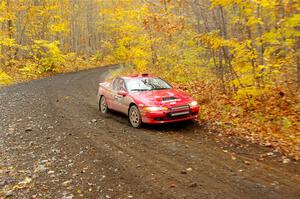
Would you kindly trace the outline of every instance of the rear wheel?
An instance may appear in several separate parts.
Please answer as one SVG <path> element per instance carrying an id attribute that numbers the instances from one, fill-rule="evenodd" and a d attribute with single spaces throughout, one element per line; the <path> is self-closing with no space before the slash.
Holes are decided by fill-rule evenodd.
<path id="1" fill-rule="evenodd" d="M 139 109 L 138 108 L 136 105 L 132 105 L 129 110 L 129 114 L 128 115 L 129 121 L 132 127 L 137 128 L 141 127 L 142 123 L 142 120 Z"/>
<path id="2" fill-rule="evenodd" d="M 103 96 L 102 95 L 99 101 L 99 111 L 103 114 L 107 114 L 109 110 L 108 107 L 106 100 L 107 99 Z"/>

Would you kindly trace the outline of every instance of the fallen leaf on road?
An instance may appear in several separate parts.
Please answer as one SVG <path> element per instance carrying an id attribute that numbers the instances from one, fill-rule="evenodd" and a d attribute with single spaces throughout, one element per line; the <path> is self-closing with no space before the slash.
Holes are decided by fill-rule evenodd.
<path id="1" fill-rule="evenodd" d="M 29 184 L 32 180 L 32 179 L 28 177 L 27 176 L 24 180 L 18 183 L 20 185 L 24 185 Z"/>

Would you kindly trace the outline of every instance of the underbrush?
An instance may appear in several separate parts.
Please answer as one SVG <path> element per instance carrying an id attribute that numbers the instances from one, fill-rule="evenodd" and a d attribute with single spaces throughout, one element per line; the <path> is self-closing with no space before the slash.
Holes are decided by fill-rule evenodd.
<path id="1" fill-rule="evenodd" d="M 33 79 L 37 79 L 41 77 L 48 76 L 55 74 L 76 71 L 97 67 L 105 65 L 112 64 L 109 60 L 104 60 L 101 54 L 97 53 L 93 55 L 89 56 L 72 52 L 68 53 L 63 53 L 59 47 L 59 41 L 50 42 L 45 40 L 34 40 L 33 44 L 26 48 L 12 48 L 10 52 L 5 56 L 0 57 L 1 61 L 0 66 L 0 86 L 9 84 Z M 17 50 L 22 51 L 22 56 L 17 56 Z"/>
<path id="2" fill-rule="evenodd" d="M 0 67 L 0 86 L 7 85 L 15 83 L 22 82 L 52 75 L 62 73 L 78 71 L 108 65 L 113 63 L 101 62 L 90 57 L 88 58 L 76 55 L 74 52 L 69 54 L 65 55 L 63 61 L 58 64 L 56 61 L 54 66 L 50 65 L 52 64 L 46 65 L 42 65 L 39 61 L 30 59 L 25 59 L 18 61 L 14 61 L 8 66 L 4 67 Z"/>
<path id="3" fill-rule="evenodd" d="M 300 96 L 292 95 L 281 88 L 274 88 L 264 96 L 250 104 L 248 100 L 243 100 L 237 99 L 227 94 L 222 93 L 220 88 L 218 89 L 219 82 L 215 81 L 208 82 L 200 81 L 194 81 L 192 82 L 178 84 L 178 87 L 191 93 L 199 102 L 202 108 L 200 115 L 200 120 L 203 122 L 208 122 L 220 129 L 227 135 L 238 135 L 252 142 L 271 147 L 271 146 L 298 160 L 300 159 Z"/>

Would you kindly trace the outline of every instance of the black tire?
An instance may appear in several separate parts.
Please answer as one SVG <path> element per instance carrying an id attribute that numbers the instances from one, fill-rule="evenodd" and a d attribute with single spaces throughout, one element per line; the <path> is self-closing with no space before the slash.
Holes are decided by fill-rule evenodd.
<path id="1" fill-rule="evenodd" d="M 136 105 L 132 105 L 129 110 L 128 114 L 128 118 L 129 122 L 130 123 L 132 127 L 136 128 L 140 128 L 142 125 L 142 120 L 139 109 L 138 108 Z"/>
<path id="2" fill-rule="evenodd" d="M 107 106 L 106 98 L 103 96 L 101 96 L 99 102 L 99 111 L 103 114 L 107 114 L 109 111 L 108 104 Z"/>

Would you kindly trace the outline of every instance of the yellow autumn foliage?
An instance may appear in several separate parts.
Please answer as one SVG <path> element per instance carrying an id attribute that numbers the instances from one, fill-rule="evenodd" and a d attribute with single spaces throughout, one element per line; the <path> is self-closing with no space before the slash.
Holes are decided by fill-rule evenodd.
<path id="1" fill-rule="evenodd" d="M 0 70 L 0 87 L 2 85 L 6 85 L 12 82 L 12 78 L 7 74 L 3 71 Z"/>

